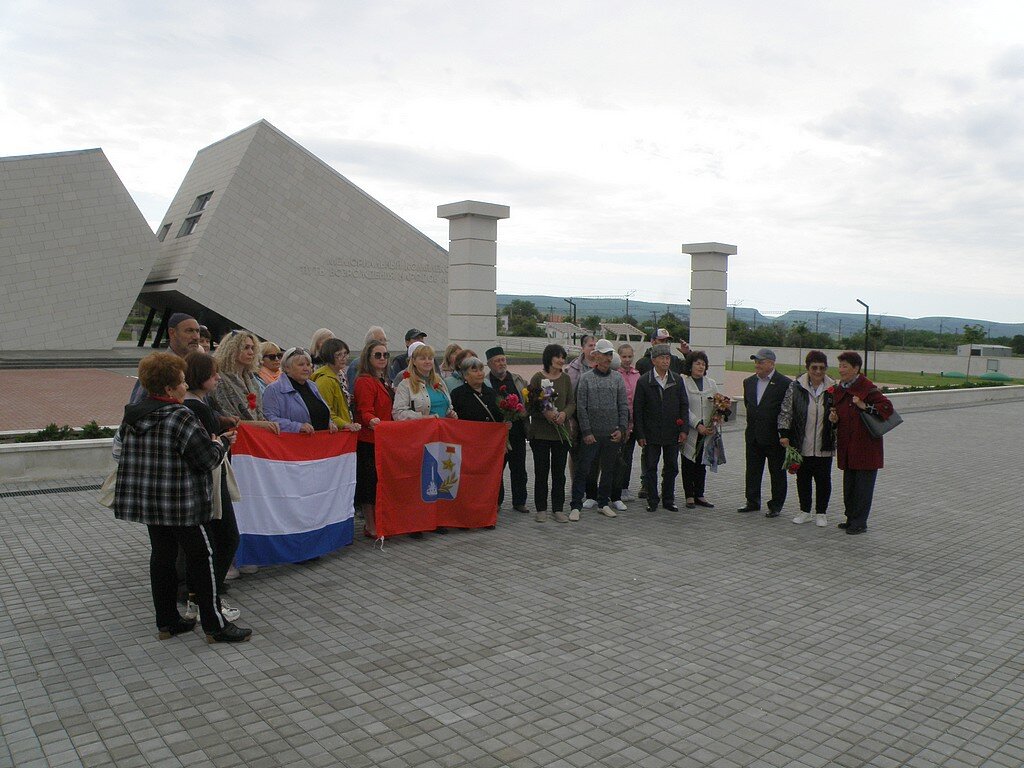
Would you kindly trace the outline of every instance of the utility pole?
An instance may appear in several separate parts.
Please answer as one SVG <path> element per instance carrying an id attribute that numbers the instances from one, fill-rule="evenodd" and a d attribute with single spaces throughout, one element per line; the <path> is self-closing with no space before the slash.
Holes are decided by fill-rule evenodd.
<path id="1" fill-rule="evenodd" d="M 860 299 L 859 298 L 855 300 L 860 304 L 865 307 L 865 348 L 864 363 L 865 369 L 867 369 L 868 363 L 869 337 L 869 305 Z"/>

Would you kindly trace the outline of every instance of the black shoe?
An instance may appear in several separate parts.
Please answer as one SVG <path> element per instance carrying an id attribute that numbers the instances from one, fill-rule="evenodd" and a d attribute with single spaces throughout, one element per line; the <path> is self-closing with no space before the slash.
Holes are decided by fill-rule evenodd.
<path id="1" fill-rule="evenodd" d="M 752 512 L 761 510 L 759 506 L 752 506 L 748 504 L 736 510 L 740 513 L 745 513 Z"/>
<path id="2" fill-rule="evenodd" d="M 865 533 L 867 530 L 866 526 L 857 526 L 859 527 L 848 526 L 845 531 L 847 535 L 855 535 Z"/>
<path id="3" fill-rule="evenodd" d="M 414 532 L 409 534 L 409 537 L 415 539 L 422 539 L 423 537 L 423 532 Z"/>
<path id="4" fill-rule="evenodd" d="M 516 511 L 522 513 L 529 513 L 530 511 L 528 507 L 524 503 L 519 505 L 514 505 L 513 508 Z"/>
<path id="5" fill-rule="evenodd" d="M 646 489 L 642 488 L 638 491 L 637 496 L 637 498 L 647 498 L 648 496 Z"/>
<path id="6" fill-rule="evenodd" d="M 196 625 L 195 619 L 188 619 L 180 618 L 177 623 L 169 626 L 158 628 L 159 634 L 158 636 L 160 640 L 165 640 L 177 635 L 192 631 Z"/>
<path id="7" fill-rule="evenodd" d="M 846 529 L 850 526 L 848 522 L 841 522 L 836 526 L 840 529 Z"/>
<path id="8" fill-rule="evenodd" d="M 765 514 L 765 518 L 776 518 L 780 516 L 782 510 L 773 510 L 769 509 Z"/>
<path id="9" fill-rule="evenodd" d="M 445 535 L 448 533 L 448 529 L 444 527 L 440 527 L 436 529 L 435 528 L 435 533 L 443 535 Z"/>
<path id="10" fill-rule="evenodd" d="M 708 508 L 713 508 L 716 506 L 705 499 L 695 499 L 695 505 L 698 506 Z"/>
<path id="11" fill-rule="evenodd" d="M 685 508 L 688 509 L 695 509 L 696 507 L 696 503 L 694 502 L 686 502 L 685 504 Z"/>
<path id="12" fill-rule="evenodd" d="M 675 505 L 675 503 L 670 501 L 671 502 L 664 502 L 662 505 L 665 510 L 672 512 L 678 512 L 679 510 L 678 506 Z"/>
<path id="13" fill-rule="evenodd" d="M 227 623 L 225 627 L 216 633 L 206 635 L 206 639 L 209 644 L 225 642 L 230 643 L 244 642 L 249 640 L 252 633 L 252 629 L 239 627 L 231 623 Z"/>
<path id="14" fill-rule="evenodd" d="M 646 506 L 646 510 L 649 512 L 653 512 L 657 511 L 658 507 L 658 502 L 653 502 L 655 503 L 648 503 Z"/>

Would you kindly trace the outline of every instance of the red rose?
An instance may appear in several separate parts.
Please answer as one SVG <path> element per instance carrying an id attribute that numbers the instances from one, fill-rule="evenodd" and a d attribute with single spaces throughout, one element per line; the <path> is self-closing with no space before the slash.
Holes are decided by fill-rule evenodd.
<path id="1" fill-rule="evenodd" d="M 410 371 L 406 370 L 402 372 L 402 378 L 407 380 L 410 376 Z"/>
<path id="2" fill-rule="evenodd" d="M 255 410 L 257 406 L 257 396 L 254 392 L 247 393 L 248 408 L 251 410 Z"/>
<path id="3" fill-rule="evenodd" d="M 680 418 L 675 421 L 676 426 L 682 426 L 684 425 L 684 421 Z"/>
<path id="4" fill-rule="evenodd" d="M 506 391 L 506 387 L 505 385 L 501 385 L 499 389 L 499 390 L 501 393 L 505 393 Z"/>
<path id="5" fill-rule="evenodd" d="M 441 389 L 441 384 L 438 382 L 433 385 L 433 386 L 435 390 L 440 391 Z"/>

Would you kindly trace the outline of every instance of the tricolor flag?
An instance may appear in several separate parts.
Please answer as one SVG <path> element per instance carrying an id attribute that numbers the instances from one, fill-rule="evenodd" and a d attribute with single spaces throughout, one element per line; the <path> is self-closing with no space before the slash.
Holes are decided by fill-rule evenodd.
<path id="1" fill-rule="evenodd" d="M 497 518 L 498 497 L 508 428 L 503 424 L 444 419 L 419 419 L 380 423 L 375 430 L 375 452 L 378 481 L 375 511 L 377 535 L 389 536 L 418 531 L 429 531 L 440 527 L 475 528 L 495 525 Z"/>
<path id="2" fill-rule="evenodd" d="M 275 435 L 260 429 L 245 426 L 243 422 L 239 429 L 231 460 L 241 497 L 234 505 L 240 536 L 236 559 L 237 565 L 266 565 L 297 562 L 320 556 L 352 543 L 356 465 L 356 434 L 349 431 Z"/>

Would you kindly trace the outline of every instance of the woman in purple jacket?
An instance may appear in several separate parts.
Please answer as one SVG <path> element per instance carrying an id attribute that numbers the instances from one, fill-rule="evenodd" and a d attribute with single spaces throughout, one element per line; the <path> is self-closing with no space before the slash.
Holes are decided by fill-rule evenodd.
<path id="1" fill-rule="evenodd" d="M 301 348 L 293 347 L 286 351 L 282 360 L 282 376 L 266 388 L 263 395 L 263 408 L 267 418 L 279 425 L 282 432 L 299 433 L 311 433 L 315 431 L 337 432 L 338 428 L 331 418 L 330 410 L 314 383 L 310 379 L 313 369 L 310 353 Z"/>

